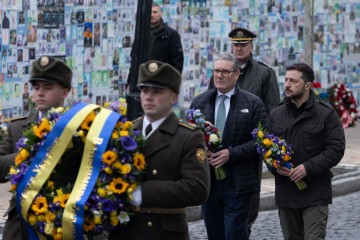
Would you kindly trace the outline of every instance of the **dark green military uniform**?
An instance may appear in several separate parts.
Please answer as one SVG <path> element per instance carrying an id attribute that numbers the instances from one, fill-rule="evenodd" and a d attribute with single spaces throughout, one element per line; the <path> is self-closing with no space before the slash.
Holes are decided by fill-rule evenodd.
<path id="1" fill-rule="evenodd" d="M 38 112 L 26 117 L 20 118 L 12 120 L 9 124 L 7 129 L 8 133 L 4 140 L 0 146 L 0 182 L 3 183 L 9 181 L 5 178 L 9 173 L 10 167 L 15 165 L 14 161 L 17 154 L 16 144 L 21 137 L 23 132 L 31 123 L 35 122 L 39 114 Z M 7 211 L 8 218 L 5 224 L 3 235 L 3 239 L 12 239 L 16 240 L 21 239 L 27 239 L 26 234 L 22 226 L 19 215 L 17 213 L 15 198 L 15 193 L 10 201 L 10 205 Z"/>

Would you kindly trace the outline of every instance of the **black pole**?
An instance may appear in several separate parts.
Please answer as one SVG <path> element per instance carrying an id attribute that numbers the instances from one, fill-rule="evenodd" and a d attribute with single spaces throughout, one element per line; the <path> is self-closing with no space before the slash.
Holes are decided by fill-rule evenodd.
<path id="1" fill-rule="evenodd" d="M 140 101 L 140 93 L 136 86 L 138 78 L 138 71 L 140 64 L 146 62 L 148 59 L 149 45 L 150 33 L 152 0 L 139 0 L 137 8 L 136 21 L 135 34 L 131 52 L 131 64 L 127 81 L 129 92 L 126 97 L 127 105 L 127 116 L 128 120 L 133 120 L 137 118 L 143 114 Z"/>

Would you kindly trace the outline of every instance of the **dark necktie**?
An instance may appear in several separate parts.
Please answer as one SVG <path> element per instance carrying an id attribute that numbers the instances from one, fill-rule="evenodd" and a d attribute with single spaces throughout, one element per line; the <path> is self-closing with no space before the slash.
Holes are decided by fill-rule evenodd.
<path id="1" fill-rule="evenodd" d="M 224 102 L 227 97 L 226 95 L 221 95 L 220 98 L 220 103 L 218 107 L 216 122 L 216 126 L 222 134 L 223 132 L 226 120 L 226 110 Z"/>
<path id="2" fill-rule="evenodd" d="M 145 129 L 145 136 L 147 136 L 152 130 L 152 125 L 150 124 L 149 123 Z"/>

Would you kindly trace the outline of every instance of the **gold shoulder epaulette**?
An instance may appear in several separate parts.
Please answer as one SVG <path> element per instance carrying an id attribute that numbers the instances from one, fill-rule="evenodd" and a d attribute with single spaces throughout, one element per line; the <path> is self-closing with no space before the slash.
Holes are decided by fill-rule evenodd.
<path id="1" fill-rule="evenodd" d="M 19 117 L 10 119 L 10 122 L 13 122 L 14 121 L 26 119 L 28 116 L 21 116 L 23 117 Z"/>
<path id="2" fill-rule="evenodd" d="M 189 123 L 185 122 L 184 121 L 180 119 L 179 121 L 179 125 L 187 128 L 193 131 L 195 131 L 197 128 L 196 124 Z"/>

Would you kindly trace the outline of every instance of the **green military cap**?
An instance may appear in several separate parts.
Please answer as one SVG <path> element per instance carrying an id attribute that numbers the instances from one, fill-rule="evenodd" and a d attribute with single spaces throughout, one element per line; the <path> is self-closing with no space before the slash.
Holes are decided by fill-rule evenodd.
<path id="1" fill-rule="evenodd" d="M 233 43 L 246 43 L 253 40 L 253 39 L 257 37 L 257 35 L 250 31 L 244 28 L 235 28 L 228 34 L 229 38 L 232 42 Z"/>
<path id="2" fill-rule="evenodd" d="M 156 88 L 166 88 L 166 87 L 171 89 L 175 92 L 179 93 L 181 81 L 181 75 L 178 70 L 177 70 L 169 64 L 154 60 L 151 60 L 147 62 L 140 65 L 139 69 L 139 73 L 138 82 L 137 86 L 139 89 L 147 87 Z"/>
<path id="3" fill-rule="evenodd" d="M 34 81 L 43 81 L 48 82 L 57 83 L 61 85 L 65 88 L 71 88 L 72 70 L 62 61 L 58 59 L 54 58 L 50 56 L 43 56 L 38 59 L 32 63 L 30 82 L 33 84 Z"/>

